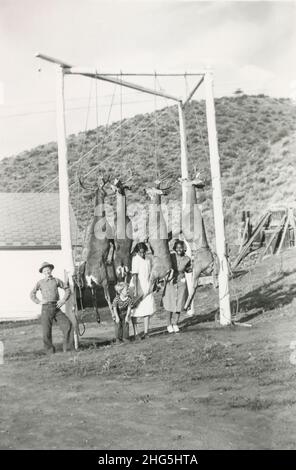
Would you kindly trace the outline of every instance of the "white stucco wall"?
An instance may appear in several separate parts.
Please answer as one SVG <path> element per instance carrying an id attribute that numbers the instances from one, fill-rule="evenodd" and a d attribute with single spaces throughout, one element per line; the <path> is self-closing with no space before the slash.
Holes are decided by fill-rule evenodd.
<path id="1" fill-rule="evenodd" d="M 42 276 L 39 272 L 39 268 L 44 261 L 54 264 L 55 268 L 53 275 L 63 280 L 64 278 L 64 269 L 62 263 L 61 250 L 0 250 L 0 321 L 11 320 L 29 319 L 36 318 L 40 313 L 40 306 L 35 304 L 31 301 L 29 296 L 31 291 L 35 284 Z M 62 296 L 63 290 L 60 291 Z"/>

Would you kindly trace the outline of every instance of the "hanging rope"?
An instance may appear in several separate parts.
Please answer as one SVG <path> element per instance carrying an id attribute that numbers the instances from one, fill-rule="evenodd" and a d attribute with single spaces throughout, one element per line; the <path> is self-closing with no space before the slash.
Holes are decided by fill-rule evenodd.
<path id="1" fill-rule="evenodd" d="M 186 100 L 189 94 L 189 88 L 187 78 L 187 74 L 186 71 L 184 75 L 185 88 L 185 92 Z M 191 150 L 190 139 L 187 139 L 187 143 L 188 155 L 189 157 L 191 154 Z M 185 114 L 185 110 L 184 108 L 184 112 Z M 189 158 L 188 159 L 189 161 Z"/>
<path id="2" fill-rule="evenodd" d="M 75 179 L 74 184 L 76 184 L 78 189 L 76 192 L 75 205 L 75 212 L 77 215 L 80 213 L 81 205 L 81 198 L 80 194 L 81 190 L 79 182 L 79 178 L 82 160 L 83 158 L 82 153 L 84 149 L 86 141 L 86 134 L 88 126 L 88 121 L 90 112 L 90 108 L 92 91 L 92 82 L 91 80 L 90 89 L 85 126 L 84 137 L 81 144 L 80 151 L 80 156 L 78 160 L 78 167 L 76 171 L 76 175 Z M 77 286 L 79 290 L 79 295 L 81 304 L 82 312 L 82 316 L 79 318 L 77 306 L 77 302 L 76 301 L 75 315 L 77 323 L 79 336 L 83 336 L 86 330 L 86 326 L 83 320 L 84 310 L 82 302 L 82 292 L 79 279 L 79 285 Z M 77 262 L 78 240 L 79 231 L 78 228 L 78 224 L 76 224 L 75 244 L 74 255 L 74 269 L 76 269 Z M 96 104 L 97 102 L 97 88 L 96 90 Z M 74 287 L 74 292 L 76 297 L 76 291 Z M 83 243 L 84 246 L 85 239 Z"/>
<path id="3" fill-rule="evenodd" d="M 120 148 L 118 149 L 112 153 L 111 153 L 106 157 L 104 158 L 102 162 L 95 166 L 83 176 L 88 176 L 94 171 L 102 164 L 104 163 L 105 165 L 105 162 L 116 155 L 120 152 Z M 145 131 L 150 127 L 153 125 L 152 118 L 151 116 L 151 121 L 149 124 L 142 128 L 137 131 L 129 140 L 126 144 L 127 146 L 136 139 L 137 136 L 141 133 Z M 145 118 L 142 119 L 145 120 Z"/>
<path id="4" fill-rule="evenodd" d="M 186 101 L 189 95 L 189 90 L 187 78 L 187 73 L 186 71 L 184 75 L 185 83 L 185 93 Z"/>
<path id="5" fill-rule="evenodd" d="M 205 140 L 200 122 L 199 121 L 194 105 L 193 107 L 193 112 L 195 119 L 196 123 L 196 127 L 197 127 L 199 132 L 201 141 L 203 146 L 204 152 L 209 163 L 210 163 L 210 161 L 209 152 L 205 142 Z"/>
<path id="6" fill-rule="evenodd" d="M 91 102 L 92 90 L 92 80 L 90 83 L 90 88 L 88 98 L 88 103 L 86 116 L 84 135 L 80 142 L 79 156 L 77 161 L 70 165 L 69 170 L 83 158 L 82 153 L 85 146 L 86 138 L 86 132 L 88 127 L 88 123 L 90 107 Z M 54 182 L 58 179 L 58 174 L 56 177 L 52 179 L 49 183 L 44 184 L 38 191 L 39 193 L 43 191 L 43 190 Z"/>
<path id="7" fill-rule="evenodd" d="M 193 111 L 194 118 L 196 123 L 196 127 L 199 133 L 199 135 L 203 148 L 204 153 L 208 161 L 209 162 L 210 162 L 209 153 L 207 147 L 205 143 L 205 140 L 199 120 L 197 114 L 194 104 L 191 103 L 191 104 Z M 188 78 L 186 72 L 184 75 L 185 83 L 186 97 L 188 97 L 189 93 Z M 190 145 L 189 138 L 187 144 L 189 150 Z"/>
<path id="8" fill-rule="evenodd" d="M 171 103 L 168 98 L 164 97 L 162 99 L 164 100 L 167 106 L 167 113 L 171 115 L 171 119 L 172 119 L 174 123 L 176 128 L 176 132 L 180 133 L 179 132 L 179 124 L 174 115 L 174 107 L 171 106 Z M 159 91 L 162 91 L 162 86 L 161 88 L 160 82 L 158 77 L 156 77 L 156 79 L 158 86 Z"/>
<path id="9" fill-rule="evenodd" d="M 96 83 L 95 88 L 95 101 L 96 127 L 96 138 L 97 152 L 97 156 L 99 156 L 98 148 L 99 140 L 99 125 L 98 106 L 98 87 L 97 82 L 98 84 L 97 73 L 97 69 L 95 72 L 96 80 L 95 78 Z"/>
<path id="10" fill-rule="evenodd" d="M 101 152 L 103 151 L 105 142 L 109 141 L 112 136 L 116 134 L 120 127 L 120 125 L 115 128 L 114 131 L 109 134 L 107 134 L 109 121 L 110 117 L 112 104 L 114 100 L 115 92 L 115 88 L 114 91 L 112 98 L 112 102 L 109 111 L 107 125 L 105 131 L 104 136 L 101 142 L 97 144 L 96 144 L 88 151 L 84 154 L 79 157 L 78 159 L 69 166 L 69 171 L 74 166 L 78 164 L 85 158 L 91 154 L 96 148 L 101 145 Z M 57 176 L 50 181 L 42 186 L 40 187 L 38 192 L 42 192 L 45 188 L 49 186 L 53 183 L 58 179 L 58 176 Z M 85 145 L 81 144 L 81 148 Z M 85 143 L 85 137 L 84 139 L 84 143 Z M 117 84 L 115 87 L 116 88 Z"/>
<path id="11" fill-rule="evenodd" d="M 154 153 L 155 165 L 156 179 L 159 179 L 160 175 L 159 163 L 158 154 L 158 150 L 157 145 L 158 147 L 157 137 L 158 139 L 157 132 L 157 97 L 155 93 L 154 98 Z M 155 71 L 154 80 L 154 90 L 156 93 L 156 82 L 157 76 Z"/>
<path id="12" fill-rule="evenodd" d="M 121 84 L 120 89 L 120 156 L 122 159 L 122 121 L 123 113 L 122 96 L 122 71 L 120 71 L 120 80 Z"/>
<path id="13" fill-rule="evenodd" d="M 105 126 L 105 131 L 103 135 L 102 143 L 101 148 L 101 153 L 103 153 L 105 149 L 105 143 L 110 140 L 110 137 L 117 132 L 117 128 L 116 128 L 114 132 L 108 135 L 109 125 L 111 114 L 112 109 L 113 107 L 115 95 L 116 94 L 117 84 L 115 84 L 114 88 L 110 105 L 109 109 L 108 114 L 107 122 Z M 121 127 L 119 126 L 117 127 L 119 128 Z"/>
<path id="14" fill-rule="evenodd" d="M 94 145 L 90 150 L 83 155 L 76 161 L 71 165 L 70 164 L 69 169 L 73 169 L 71 168 L 76 165 L 81 163 L 81 161 L 93 152 L 93 151 L 97 146 L 98 145 Z M 107 135 L 104 139 L 103 143 L 104 145 L 105 141 L 110 140 L 111 139 L 113 135 L 117 134 L 117 132 L 120 128 L 120 125 L 115 128 L 113 132 Z M 54 183 L 58 178 L 58 176 L 57 176 L 41 187 L 38 192 L 42 192 L 43 190 L 44 189 Z M 140 129 L 137 133 L 143 132 L 149 128 L 152 124 L 151 122 L 149 125 L 144 128 Z M 115 153 L 110 154 L 110 157 L 106 157 L 103 161 L 117 154 L 119 152 L 117 151 L 113 152 Z M 75 183 L 76 185 L 76 181 L 70 185 L 71 188 Z M 91 173 L 93 173 L 91 169 L 90 172 L 86 174 L 86 176 Z M 133 140 L 135 139 L 133 137 L 127 144 Z M 95 169 L 100 165 L 98 165 L 93 169 Z"/>
<path id="15" fill-rule="evenodd" d="M 84 137 L 81 141 L 81 144 L 79 154 L 79 159 L 82 154 L 85 145 L 86 139 L 86 132 L 88 127 L 88 123 L 90 112 L 91 103 L 92 93 L 92 82 L 91 80 L 90 86 L 87 109 L 85 125 L 84 130 Z"/>
<path id="16" fill-rule="evenodd" d="M 111 140 L 113 135 L 115 135 L 122 126 L 122 122 L 110 133 L 108 135 L 109 124 L 111 113 L 113 103 L 115 98 L 117 85 L 115 85 L 109 110 L 107 122 L 105 131 L 104 136 L 101 142 L 95 145 L 78 159 L 69 166 L 69 170 L 73 168 L 73 166 L 79 165 L 83 159 L 87 157 L 101 144 L 101 151 L 103 150 L 106 142 Z M 128 145 L 135 140 L 135 139 L 140 133 L 144 132 L 151 127 L 152 123 L 153 116 L 152 114 L 151 119 L 147 126 L 140 128 L 140 125 L 132 138 L 128 141 L 126 145 Z M 84 175 L 87 176 L 97 169 L 100 165 L 114 156 L 119 153 L 117 149 L 115 152 L 111 153 L 106 157 L 97 165 Z M 164 113 L 168 114 L 174 120 L 176 127 L 176 133 L 178 128 L 178 124 L 175 119 L 172 112 L 172 108 L 168 107 L 167 109 L 159 111 L 161 114 Z M 58 175 L 51 180 L 40 187 L 38 192 L 41 192 L 52 184 L 58 180 Z M 81 145 L 82 148 L 85 143 L 86 137 L 85 135 Z M 86 127 L 87 127 L 89 112 L 87 112 Z M 145 121 L 147 118 L 145 115 L 141 121 Z M 75 183 L 76 184 L 76 181 L 70 185 L 71 188 Z M 155 80 L 159 83 L 157 76 Z M 160 84 L 158 89 L 161 89 Z M 169 101 L 166 99 L 167 103 Z M 89 102 L 90 104 L 90 97 Z"/>

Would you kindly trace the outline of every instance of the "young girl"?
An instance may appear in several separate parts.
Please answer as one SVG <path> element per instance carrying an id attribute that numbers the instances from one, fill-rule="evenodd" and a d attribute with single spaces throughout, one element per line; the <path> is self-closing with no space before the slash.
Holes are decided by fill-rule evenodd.
<path id="1" fill-rule="evenodd" d="M 117 293 L 114 299 L 112 304 L 113 308 L 113 313 L 112 317 L 115 323 L 115 337 L 117 342 L 126 342 L 129 338 L 129 324 L 131 313 L 132 304 L 132 300 L 129 294 L 129 289 L 128 285 L 124 282 L 119 283 L 114 286 Z"/>
<path id="2" fill-rule="evenodd" d="M 132 279 L 130 285 L 134 290 L 135 297 L 146 295 L 149 287 L 149 278 L 151 271 L 151 261 L 146 258 L 147 247 L 146 244 L 141 242 L 136 245 L 135 250 L 136 254 L 132 260 Z M 144 339 L 148 337 L 150 318 L 154 313 L 156 309 L 153 293 L 151 293 L 142 300 L 133 311 L 132 316 L 132 320 L 135 338 L 138 338 L 137 329 L 137 318 L 144 318 L 144 334 L 141 339 Z"/>
<path id="3" fill-rule="evenodd" d="M 167 283 L 163 299 L 163 305 L 167 312 L 167 329 L 169 333 L 179 332 L 178 321 L 179 321 L 180 313 L 184 308 L 188 295 L 187 286 L 185 276 L 185 272 L 192 272 L 191 259 L 185 255 L 185 246 L 184 242 L 180 240 L 176 240 L 173 249 L 174 253 L 171 254 L 172 262 L 174 273 L 172 279 Z M 173 320 L 173 314 L 175 314 L 175 320 Z"/>

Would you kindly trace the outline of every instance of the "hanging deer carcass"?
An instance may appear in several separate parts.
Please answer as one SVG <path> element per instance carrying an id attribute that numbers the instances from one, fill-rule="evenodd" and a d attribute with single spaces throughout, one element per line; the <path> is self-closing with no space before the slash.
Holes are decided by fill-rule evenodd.
<path id="1" fill-rule="evenodd" d="M 117 214 L 115 226 L 115 234 L 114 247 L 113 260 L 116 276 L 118 281 L 124 281 L 129 282 L 130 278 L 131 264 L 131 250 L 133 242 L 133 232 L 131 220 L 127 214 L 126 203 L 126 195 L 125 197 L 126 190 L 132 189 L 124 183 L 119 178 L 115 178 L 114 183 L 110 185 L 116 196 L 116 214 Z"/>
<path id="2" fill-rule="evenodd" d="M 200 275 L 205 272 L 213 273 L 214 284 L 216 287 L 216 278 L 217 264 L 213 254 L 208 244 L 204 222 L 201 212 L 198 205 L 196 190 L 204 188 L 204 183 L 199 176 L 199 174 L 192 180 L 184 179 L 180 179 L 185 195 L 184 203 L 182 209 L 182 232 L 185 239 L 188 243 L 194 253 L 193 268 L 193 289 L 191 294 L 188 298 L 185 305 L 185 310 L 188 310 L 190 307 L 197 289 Z"/>
<path id="3" fill-rule="evenodd" d="M 148 232 L 148 238 L 151 248 L 153 257 L 152 260 L 152 267 L 149 282 L 149 289 L 146 295 L 148 295 L 152 292 L 159 281 L 164 280 L 165 282 L 163 293 L 164 293 L 167 281 L 171 276 L 173 272 L 171 257 L 169 248 L 168 231 L 161 205 L 161 195 L 167 195 L 170 188 L 160 188 L 161 181 L 157 180 L 155 183 L 155 187 L 147 189 L 146 191 L 151 200 L 149 213 Z"/>
<path id="4" fill-rule="evenodd" d="M 80 186 L 87 190 L 91 189 L 94 196 L 94 215 L 87 229 L 82 254 L 82 261 L 79 268 L 80 279 L 85 279 L 86 286 L 90 288 L 92 293 L 93 305 L 96 312 L 98 323 L 99 321 L 99 313 L 97 307 L 96 290 L 97 286 L 102 287 L 104 291 L 105 298 L 112 314 L 112 308 L 108 281 L 107 262 L 110 250 L 113 244 L 113 235 L 111 227 L 106 218 L 105 207 L 105 198 L 107 194 L 104 187 L 110 178 L 100 177 L 98 181 L 96 188 L 87 188 L 79 177 Z"/>

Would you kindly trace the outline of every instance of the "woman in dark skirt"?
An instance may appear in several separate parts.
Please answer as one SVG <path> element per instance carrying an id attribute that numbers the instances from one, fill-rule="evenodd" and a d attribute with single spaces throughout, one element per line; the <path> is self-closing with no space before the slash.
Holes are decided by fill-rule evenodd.
<path id="1" fill-rule="evenodd" d="M 188 296 L 188 292 L 185 274 L 186 273 L 192 272 L 191 260 L 185 253 L 185 243 L 180 240 L 176 240 L 173 247 L 173 253 L 171 253 L 172 263 L 174 272 L 172 278 L 168 282 L 166 286 L 163 298 L 163 306 L 168 313 L 167 316 L 167 329 L 169 333 L 179 332 L 178 324 L 181 311 L 183 310 Z"/>

